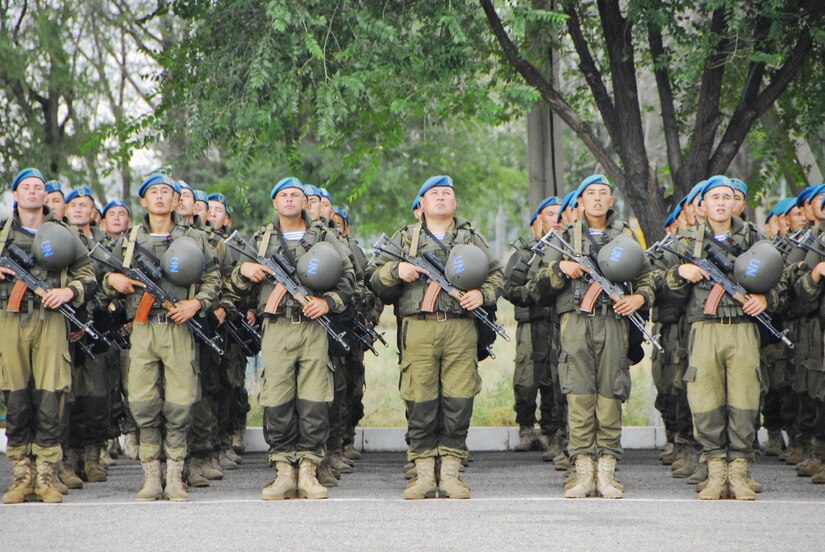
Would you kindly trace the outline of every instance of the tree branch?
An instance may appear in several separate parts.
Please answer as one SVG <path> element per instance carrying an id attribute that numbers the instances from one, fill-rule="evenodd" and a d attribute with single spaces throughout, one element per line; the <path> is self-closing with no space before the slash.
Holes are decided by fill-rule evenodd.
<path id="1" fill-rule="evenodd" d="M 528 83 L 539 91 L 552 110 L 572 129 L 596 158 L 610 178 L 621 187 L 626 180 L 620 168 L 593 133 L 586 122 L 581 119 L 559 93 L 540 73 L 537 68 L 523 58 L 505 30 L 499 17 L 490 0 L 479 0 L 492 30 L 509 61 Z"/>

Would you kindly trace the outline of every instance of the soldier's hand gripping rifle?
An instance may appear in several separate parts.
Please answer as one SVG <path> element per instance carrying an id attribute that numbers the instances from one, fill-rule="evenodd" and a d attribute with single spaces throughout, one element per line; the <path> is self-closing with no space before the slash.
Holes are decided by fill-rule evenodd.
<path id="1" fill-rule="evenodd" d="M 743 305 L 749 299 L 747 290 L 742 286 L 728 277 L 726 273 L 733 269 L 732 263 L 715 248 L 708 250 L 709 258 L 696 257 L 675 235 L 669 233 L 661 240 L 653 245 L 651 249 L 658 251 L 665 250 L 685 261 L 701 268 L 708 274 L 714 285 L 704 307 L 704 314 L 713 316 L 723 295 L 726 293 Z M 790 349 L 794 349 L 794 345 L 786 336 L 788 329 L 780 331 L 773 324 L 769 316 L 764 311 L 754 318 L 767 330 Z"/>
<path id="2" fill-rule="evenodd" d="M 22 300 L 27 290 L 31 290 L 34 294 L 41 298 L 52 289 L 47 283 L 33 275 L 28 271 L 35 263 L 34 258 L 16 244 L 11 244 L 7 246 L 8 255 L 0 257 L 0 266 L 12 270 L 16 276 L 16 281 L 8 301 L 7 312 L 19 313 Z M 109 347 L 113 346 L 112 342 L 98 331 L 96 329 L 92 321 L 83 323 L 77 316 L 76 310 L 67 302 L 63 304 L 55 310 L 65 317 L 68 321 L 80 330 L 84 331 L 91 339 L 103 342 Z M 96 358 L 89 346 L 82 341 L 78 341 L 78 346 L 92 359 Z"/>
<path id="3" fill-rule="evenodd" d="M 426 275 L 422 275 L 429 283 L 421 307 L 423 312 L 434 312 L 437 296 L 442 290 L 459 303 L 463 296 L 464 292 L 453 286 L 446 278 L 443 265 L 434 255 L 425 253 L 423 257 L 410 257 L 404 250 L 402 246 L 396 243 L 384 233 L 374 245 L 376 253 L 384 253 L 397 260 L 412 264 L 427 271 Z M 502 326 L 497 324 L 491 320 L 488 313 L 483 307 L 469 311 L 479 322 L 500 336 L 507 341 L 511 340 Z"/>
<path id="4" fill-rule="evenodd" d="M 135 323 L 146 323 L 149 314 L 156 301 L 167 310 L 173 309 L 178 301 L 172 294 L 162 289 L 158 282 L 163 281 L 163 274 L 161 268 L 144 253 L 136 249 L 134 255 L 135 268 L 126 268 L 120 260 L 98 242 L 88 254 L 91 258 L 108 266 L 131 279 L 140 282 L 144 288 L 145 292 L 139 304 L 135 318 Z M 208 336 L 204 324 L 194 316 L 185 322 L 195 336 L 219 355 L 224 356 L 223 339 L 219 334 Z"/>
<path id="5" fill-rule="evenodd" d="M 368 321 L 365 323 L 362 319 L 361 313 L 357 313 L 353 318 L 353 322 L 355 327 L 354 336 L 371 351 L 376 356 L 380 355 L 373 345 L 376 341 L 380 341 L 385 347 L 389 345 L 388 344 L 381 334 L 376 331 L 374 325 Z"/>
<path id="6" fill-rule="evenodd" d="M 249 323 L 245 316 L 242 314 L 234 318 L 228 318 L 224 325 L 229 336 L 233 341 L 239 345 L 244 355 L 248 357 L 255 356 L 260 351 L 262 335 L 258 329 Z"/>
<path id="7" fill-rule="evenodd" d="M 248 242 L 242 238 L 237 230 L 224 240 L 227 246 L 255 262 L 268 268 L 273 273 L 267 273 L 266 278 L 275 288 L 268 299 L 264 311 L 268 314 L 275 314 L 280 303 L 288 292 L 302 307 L 306 304 L 311 293 L 293 277 L 296 269 L 282 254 L 277 253 L 270 258 L 260 257 L 253 253 L 254 250 Z M 347 353 L 351 349 L 345 340 L 346 332 L 337 333 L 332 327 L 330 319 L 326 314 L 315 319 L 325 330 L 331 339 L 335 340 Z"/>
<path id="8" fill-rule="evenodd" d="M 556 251 L 564 257 L 581 265 L 586 269 L 586 274 L 582 277 L 590 284 L 579 306 L 581 311 L 589 314 L 593 312 L 595 302 L 603 291 L 615 304 L 627 295 L 622 284 L 610 281 L 603 275 L 597 262 L 591 256 L 577 254 L 572 246 L 555 230 L 551 230 L 544 236 L 531 248 L 535 255 L 544 256 L 548 247 Z M 665 352 L 658 340 L 659 335 L 653 336 L 647 331 L 644 320 L 636 311 L 626 317 L 653 346 L 660 352 Z M 552 242 L 553 237 L 560 243 L 561 247 Z"/>

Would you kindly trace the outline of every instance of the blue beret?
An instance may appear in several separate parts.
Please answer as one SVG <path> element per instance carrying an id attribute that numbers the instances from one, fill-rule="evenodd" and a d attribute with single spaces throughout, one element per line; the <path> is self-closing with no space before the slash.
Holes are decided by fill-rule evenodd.
<path id="1" fill-rule="evenodd" d="M 804 203 L 813 199 L 813 194 L 817 186 L 809 186 L 802 190 L 797 197 L 796 201 L 796 205 L 802 207 Z"/>
<path id="2" fill-rule="evenodd" d="M 666 228 L 675 222 L 675 221 L 677 217 L 675 213 L 676 212 L 671 212 L 667 217 L 663 223 L 663 227 Z"/>
<path id="3" fill-rule="evenodd" d="M 194 190 L 191 187 L 186 181 L 180 180 L 176 182 L 176 190 L 179 193 L 184 189 Z"/>
<path id="4" fill-rule="evenodd" d="M 281 191 L 290 188 L 296 188 L 308 195 L 302 183 L 298 178 L 294 177 L 286 177 L 275 184 L 271 192 L 271 199 L 274 199 L 277 194 Z"/>
<path id="5" fill-rule="evenodd" d="M 166 174 L 156 173 L 145 179 L 139 188 L 138 195 L 142 199 L 150 187 L 157 185 L 168 185 L 172 190 L 177 191 L 175 184 Z"/>
<path id="6" fill-rule="evenodd" d="M 731 178 L 730 180 L 733 185 L 734 190 L 739 191 L 744 195 L 747 196 L 747 187 L 746 183 L 739 179 Z"/>
<path id="7" fill-rule="evenodd" d="M 781 199 L 776 205 L 773 210 L 775 216 L 786 215 L 796 206 L 796 198 L 792 197 Z"/>
<path id="8" fill-rule="evenodd" d="M 583 191 L 588 187 L 595 184 L 600 184 L 607 185 L 612 191 L 613 185 L 604 175 L 598 174 L 594 174 L 584 179 L 579 185 L 576 191 L 576 197 L 580 196 Z"/>
<path id="9" fill-rule="evenodd" d="M 331 203 L 332 201 L 332 197 L 330 193 L 324 188 L 319 188 L 320 193 L 320 197 L 328 199 Z"/>
<path id="10" fill-rule="evenodd" d="M 412 204 L 412 209 L 410 209 L 414 212 L 416 209 L 420 208 L 420 196 L 416 196 Z"/>
<path id="11" fill-rule="evenodd" d="M 232 215 L 226 198 L 223 193 L 213 193 L 208 195 L 207 199 L 210 201 L 217 201 L 221 203 L 225 208 L 228 215 Z"/>
<path id="12" fill-rule="evenodd" d="M 90 197 L 94 203 L 93 193 L 90 187 L 86 186 L 81 186 L 70 191 L 65 197 L 66 204 L 79 197 Z"/>
<path id="13" fill-rule="evenodd" d="M 58 192 L 63 194 L 62 185 L 61 181 L 55 180 L 51 180 L 45 183 L 46 191 L 47 193 Z"/>
<path id="14" fill-rule="evenodd" d="M 812 201 L 816 196 L 817 196 L 823 193 L 825 193 L 825 184 L 820 184 L 818 185 L 814 185 L 812 186 L 813 190 L 810 197 Z"/>
<path id="15" fill-rule="evenodd" d="M 734 187 L 731 181 L 727 176 L 721 175 L 716 175 L 709 178 L 703 188 L 702 187 L 701 195 L 702 199 L 710 190 L 720 187 L 729 187 L 733 192 Z"/>
<path id="16" fill-rule="evenodd" d="M 339 207 L 333 207 L 334 212 L 343 218 L 347 225 L 351 224 L 350 223 L 350 219 L 347 211 Z"/>
<path id="17" fill-rule="evenodd" d="M 38 169 L 34 168 L 25 168 L 18 173 L 15 177 L 12 184 L 12 191 L 16 191 L 19 184 L 24 180 L 28 178 L 34 177 L 40 179 L 45 185 L 45 179 L 42 173 Z"/>
<path id="18" fill-rule="evenodd" d="M 113 199 L 106 204 L 103 208 L 101 212 L 101 216 L 105 217 L 108 210 L 114 207 L 123 207 L 131 214 L 130 210 L 126 203 L 119 199 Z"/>
<path id="19" fill-rule="evenodd" d="M 557 221 L 561 221 L 562 215 L 567 208 L 571 206 L 571 202 L 576 194 L 577 189 L 567 193 L 563 198 L 561 202 L 561 208 L 557 217 Z"/>
<path id="20" fill-rule="evenodd" d="M 558 197 L 554 196 L 549 197 L 544 199 L 537 207 L 530 220 L 530 225 L 532 225 L 538 217 L 539 215 L 546 207 L 554 205 L 560 205 L 560 201 Z"/>
<path id="21" fill-rule="evenodd" d="M 322 197 L 321 189 L 320 188 L 310 184 L 303 185 L 303 190 L 307 198 L 314 196 Z"/>
<path id="22" fill-rule="evenodd" d="M 766 214 L 765 224 L 766 223 L 767 224 L 769 220 L 775 216 L 775 212 L 776 204 L 774 207 L 769 210 Z"/>
<path id="23" fill-rule="evenodd" d="M 429 177 L 424 183 L 419 190 L 418 195 L 420 197 L 433 188 L 438 187 L 447 187 L 452 188 L 454 187 L 452 178 L 445 175 Z"/>
<path id="24" fill-rule="evenodd" d="M 197 190 L 193 189 L 192 192 L 193 190 L 194 201 L 196 202 L 200 201 L 208 204 L 208 196 L 205 192 L 201 190 Z"/>
<path id="25" fill-rule="evenodd" d="M 701 193 L 703 189 L 707 182 L 707 180 L 702 180 L 695 185 L 691 190 L 686 197 L 686 204 L 692 204 L 697 196 Z"/>

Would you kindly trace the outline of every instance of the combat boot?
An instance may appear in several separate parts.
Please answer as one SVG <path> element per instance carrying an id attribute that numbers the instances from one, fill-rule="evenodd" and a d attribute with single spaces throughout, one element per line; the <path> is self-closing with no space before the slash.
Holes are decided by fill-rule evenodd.
<path id="1" fill-rule="evenodd" d="M 796 472 L 799 477 L 811 477 L 817 473 L 822 466 L 822 460 L 812 455 L 796 466 Z"/>
<path id="2" fill-rule="evenodd" d="M 114 438 L 108 440 L 106 451 L 109 457 L 115 460 L 118 459 L 122 451 L 119 439 Z"/>
<path id="3" fill-rule="evenodd" d="M 611 455 L 602 455 L 598 460 L 597 466 L 596 487 L 598 492 L 602 497 L 612 499 L 618 499 L 623 497 L 623 490 L 620 490 L 615 483 L 614 473 L 616 466 L 616 458 Z"/>
<path id="4" fill-rule="evenodd" d="M 752 477 L 752 467 L 753 463 L 749 462 L 747 471 L 745 477 L 746 483 L 751 490 L 756 493 L 762 493 L 762 485 Z"/>
<path id="5" fill-rule="evenodd" d="M 77 488 L 82 488 L 83 479 L 81 478 L 83 466 L 83 455 L 82 451 L 73 448 L 69 448 L 64 455 L 63 465 L 66 470 L 65 474 L 69 479 L 73 474 L 72 485 L 69 485 L 65 480 L 64 482 L 70 489 L 75 487 L 73 485 Z M 80 485 L 76 486 L 75 479 L 80 481 Z"/>
<path id="6" fill-rule="evenodd" d="M 749 461 L 744 458 L 738 458 L 728 463 L 728 477 L 730 488 L 733 493 L 736 500 L 755 500 L 756 494 L 748 484 L 746 478 L 749 467 Z"/>
<path id="7" fill-rule="evenodd" d="M 663 465 L 669 465 L 673 463 L 674 457 L 675 446 L 672 441 L 668 441 L 663 448 L 662 452 L 660 453 L 659 457 Z"/>
<path id="8" fill-rule="evenodd" d="M 343 448 L 343 455 L 347 458 L 351 460 L 356 460 L 361 459 L 362 456 L 360 451 L 357 450 L 352 443 L 347 443 Z"/>
<path id="9" fill-rule="evenodd" d="M 69 490 L 67 486 L 62 482 L 59 476 L 59 462 L 55 466 L 55 476 L 53 479 L 53 486 L 64 496 L 69 495 Z"/>
<path id="10" fill-rule="evenodd" d="M 100 446 L 99 449 L 98 461 L 103 467 L 108 468 L 116 465 L 116 462 L 110 455 L 107 448 Z"/>
<path id="11" fill-rule="evenodd" d="M 700 500 L 719 500 L 726 494 L 727 484 L 728 467 L 724 458 L 710 458 L 707 460 L 708 474 L 708 478 L 706 483 L 703 488 L 699 493 Z"/>
<path id="12" fill-rule="evenodd" d="M 585 498 L 593 495 L 596 490 L 595 471 L 595 467 L 593 458 L 585 454 L 580 454 L 575 458 L 576 483 L 569 489 L 565 491 L 565 498 Z"/>
<path id="13" fill-rule="evenodd" d="M 189 500 L 188 489 L 182 478 L 182 472 L 184 465 L 184 461 L 180 460 L 178 461 L 167 459 L 166 464 L 167 468 L 166 475 L 166 484 L 164 492 L 165 499 L 175 502 L 185 502 Z"/>
<path id="14" fill-rule="evenodd" d="M 231 446 L 223 451 L 227 458 L 239 466 L 243 463 L 242 457 L 238 455 Z"/>
<path id="15" fill-rule="evenodd" d="M 163 498 L 163 488 L 161 482 L 161 469 L 160 460 L 155 460 L 148 462 L 143 462 L 142 465 L 144 473 L 144 481 L 139 491 L 135 497 L 137 501 L 155 501 Z"/>
<path id="16" fill-rule="evenodd" d="M 689 453 L 691 448 L 689 444 L 685 443 L 677 443 L 675 446 L 676 450 L 676 454 L 674 459 L 671 465 L 671 470 L 674 471 L 679 469 L 683 467 L 687 460 L 687 456 Z"/>
<path id="17" fill-rule="evenodd" d="M 34 491 L 34 485 L 33 481 L 34 477 L 30 457 L 26 456 L 13 461 L 13 480 L 12 484 L 3 496 L 3 504 L 16 504 L 21 503 L 32 498 Z"/>
<path id="18" fill-rule="evenodd" d="M 68 489 L 83 489 L 83 482 L 77 474 L 69 468 L 66 460 L 61 460 L 57 465 L 57 472 L 59 478 Z"/>
<path id="19" fill-rule="evenodd" d="M 559 455 L 553 458 L 554 469 L 557 471 L 567 471 L 571 466 L 569 458 L 563 450 Z"/>
<path id="20" fill-rule="evenodd" d="M 230 459 L 229 459 L 224 451 L 219 452 L 215 453 L 218 457 L 219 466 L 222 471 L 228 471 L 240 469 L 238 465 Z"/>
<path id="21" fill-rule="evenodd" d="M 467 499 L 470 498 L 470 487 L 459 478 L 459 469 L 461 465 L 461 459 L 455 456 L 448 455 L 441 457 L 441 462 L 440 475 L 438 483 L 439 498 Z"/>
<path id="22" fill-rule="evenodd" d="M 133 460 L 137 460 L 139 456 L 139 446 L 137 438 L 136 432 L 128 432 L 123 435 L 124 439 L 124 443 L 123 452 L 125 456 L 129 459 Z"/>
<path id="23" fill-rule="evenodd" d="M 204 476 L 202 468 L 203 464 L 203 459 L 191 457 L 187 461 L 187 473 L 188 471 L 187 479 L 189 487 L 198 488 L 204 488 L 210 486 L 208 479 Z"/>
<path id="24" fill-rule="evenodd" d="M 415 462 L 410 462 L 404 465 L 404 475 L 405 479 L 410 480 L 417 476 L 417 470 Z"/>
<path id="25" fill-rule="evenodd" d="M 86 481 L 94 483 L 102 482 L 106 482 L 108 478 L 106 470 L 100 463 L 100 457 L 101 447 L 98 445 L 86 445 L 84 452 L 84 471 L 86 475 Z"/>
<path id="26" fill-rule="evenodd" d="M 416 474 L 404 490 L 403 495 L 404 499 L 413 500 L 431 498 L 435 497 L 436 492 L 438 488 L 436 483 L 435 470 L 435 457 L 417 458 L 415 464 Z"/>
<path id="27" fill-rule="evenodd" d="M 205 478 L 210 481 L 217 480 L 222 480 L 224 475 L 221 469 L 217 457 L 214 455 L 211 456 L 202 460 L 201 470 Z"/>
<path id="28" fill-rule="evenodd" d="M 812 484 L 825 484 L 825 466 L 824 464 L 816 474 L 812 476 L 811 481 Z"/>
<path id="29" fill-rule="evenodd" d="M 789 465 L 795 465 L 800 463 L 807 457 L 808 453 L 808 445 L 806 444 L 802 446 L 797 445 L 789 448 L 788 453 L 784 458 L 784 462 Z"/>
<path id="30" fill-rule="evenodd" d="M 552 462 L 554 458 L 558 456 L 562 451 L 564 435 L 563 431 L 559 428 L 553 435 L 550 440 L 550 446 L 542 455 L 542 461 L 547 462 Z"/>
<path id="31" fill-rule="evenodd" d="M 513 450 L 516 452 L 527 452 L 532 450 L 536 440 L 535 431 L 533 426 L 521 426 L 519 430 L 519 440 Z"/>
<path id="32" fill-rule="evenodd" d="M 327 488 L 338 487 L 338 480 L 332 470 L 328 462 L 326 456 L 318 467 L 318 480 L 320 484 Z"/>
<path id="33" fill-rule="evenodd" d="M 343 460 L 343 456 L 340 451 L 334 451 L 329 454 L 329 465 L 340 473 L 343 474 L 350 474 L 354 471 L 352 467 L 348 463 Z"/>
<path id="34" fill-rule="evenodd" d="M 296 470 L 290 462 L 286 461 L 278 461 L 276 464 L 277 475 L 275 480 L 263 488 L 261 496 L 262 500 L 279 500 L 297 498 L 297 487 L 298 483 Z"/>
<path id="35" fill-rule="evenodd" d="M 297 490 L 299 498 L 318 499 L 324 499 L 328 498 L 328 490 L 320 484 L 316 477 L 316 466 L 314 462 L 308 458 L 302 458 L 299 464 Z"/>
<path id="36" fill-rule="evenodd" d="M 54 465 L 42 458 L 36 458 L 36 473 L 34 481 L 34 494 L 37 499 L 45 503 L 63 503 L 63 496 L 55 486 L 53 481 L 56 476 L 54 470 Z"/>
<path id="37" fill-rule="evenodd" d="M 539 449 L 540 450 L 546 453 L 551 447 L 551 437 L 541 432 L 538 436 L 537 441 Z"/>
<path id="38" fill-rule="evenodd" d="M 700 463 L 694 472 L 691 476 L 687 478 L 687 483 L 696 485 L 705 481 L 708 477 L 708 468 L 707 463 Z"/>
<path id="39" fill-rule="evenodd" d="M 784 447 L 784 443 L 781 430 L 768 430 L 768 440 L 763 451 L 766 456 L 778 456 L 781 454 Z"/>
<path id="40" fill-rule="evenodd" d="M 231 441 L 231 445 L 236 454 L 241 455 L 245 452 L 244 437 L 245 430 L 239 428 L 233 435 Z"/>
<path id="41" fill-rule="evenodd" d="M 685 462 L 679 468 L 672 470 L 672 478 L 686 478 L 691 476 L 695 472 L 698 467 L 699 459 L 699 452 L 690 447 L 683 457 Z"/>

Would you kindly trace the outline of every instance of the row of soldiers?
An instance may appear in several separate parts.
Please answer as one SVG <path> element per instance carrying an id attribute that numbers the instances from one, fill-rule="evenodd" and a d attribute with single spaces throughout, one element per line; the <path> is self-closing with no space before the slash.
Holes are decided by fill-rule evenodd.
<path id="1" fill-rule="evenodd" d="M 699 182 L 676 206 L 663 225 L 669 236 L 646 251 L 650 266 L 641 270 L 627 289 L 643 297 L 661 346 L 653 349 L 652 371 L 658 394 L 655 404 L 663 418 L 668 439 L 661 460 L 671 466 L 673 476 L 695 484 L 701 499 L 734 498 L 752 500 L 762 489 L 749 470 L 756 455 L 778 456 L 814 483 L 825 483 L 822 460 L 825 430 L 821 271 L 825 269 L 823 235 L 825 185 L 807 187 L 797 197 L 783 199 L 768 213 L 766 233 L 744 218 L 748 187 L 741 180 L 718 176 Z M 599 250 L 629 229 L 611 216 L 599 218 L 604 206 L 587 199 L 592 185 L 610 187 L 605 177 L 590 177 L 562 199 L 550 197 L 539 204 L 530 222 L 533 241 L 521 244 L 508 262 L 503 295 L 515 305 L 518 324 L 516 366 L 514 381 L 516 419 L 521 429 L 517 452 L 540 447 L 559 470 L 576 463 L 565 485 L 565 497 L 622 496 L 623 486 L 611 473 L 619 454 L 620 411 L 610 399 L 626 400 L 630 378 L 618 359 L 627 356 L 627 364 L 640 361 L 641 353 L 631 331 L 627 348 L 622 335 L 611 335 L 611 323 L 623 299 L 612 298 L 599 308 L 582 310 L 588 287 L 575 288 L 587 267 L 566 265 L 572 257 L 552 250 L 551 262 L 531 263 L 546 236 L 563 236 L 584 254 Z M 716 263 L 722 266 L 732 293 L 714 294 L 720 280 L 713 279 Z M 768 441 L 761 448 L 755 435 L 760 423 L 767 429 Z M 535 433 L 537 392 L 540 396 L 540 434 Z M 600 270 L 610 269 L 599 254 Z M 733 262 L 740 258 L 744 269 L 736 270 Z M 739 282 L 749 287 L 735 291 Z"/>
<path id="2" fill-rule="evenodd" d="M 12 182 L 14 213 L 2 222 L 0 276 L 2 355 L 0 382 L 6 405 L 7 456 L 13 461 L 14 482 L 4 497 L 6 504 L 33 500 L 56 503 L 71 489 L 107 480 L 106 465 L 112 463 L 105 447 L 122 433 L 126 456 L 141 459 L 145 479 L 136 499 L 187 501 L 189 486 L 205 487 L 242 463 L 243 437 L 249 405 L 245 384 L 247 359 L 272 342 L 261 338 L 273 316 L 257 309 L 257 300 L 231 285 L 231 276 L 241 256 L 224 241 L 232 232 L 231 210 L 223 193 L 208 194 L 159 173 L 144 180 L 138 192 L 146 217 L 133 225 L 128 205 L 116 199 L 99 208 L 89 187 L 79 187 L 64 195 L 59 181 L 47 181 L 37 169 L 24 169 Z M 342 473 L 352 473 L 352 460 L 360 455 L 354 447 L 354 428 L 363 415 L 363 347 L 354 343 L 331 358 L 323 349 L 323 371 L 329 374 L 329 388 L 319 410 L 297 417 L 313 426 L 323 455 L 316 456 L 309 488 L 316 495 L 333 485 Z M 374 297 L 363 286 L 364 253 L 349 236 L 349 215 L 331 204 L 331 196 L 322 188 L 300 185 L 302 221 L 346 253 L 352 285 L 340 304 L 367 329 L 376 322 Z M 266 419 L 275 418 L 293 442 L 295 417 L 278 410 L 280 395 L 266 384 L 276 379 L 264 362 L 264 390 L 261 397 Z M 300 392 L 288 402 L 302 404 L 307 397 Z M 301 321 L 298 313 L 291 315 L 289 326 Z M 268 431 L 266 440 L 272 444 L 278 437 Z M 279 350 L 279 363 L 286 364 L 285 352 Z M 166 459 L 165 479 L 160 460 Z"/>

